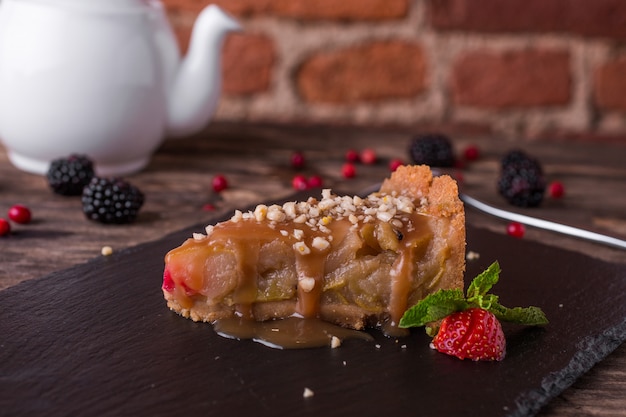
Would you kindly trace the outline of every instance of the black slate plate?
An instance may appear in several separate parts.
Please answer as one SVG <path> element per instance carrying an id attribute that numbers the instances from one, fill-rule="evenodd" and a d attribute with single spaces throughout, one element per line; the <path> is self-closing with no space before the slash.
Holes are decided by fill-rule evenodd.
<path id="1" fill-rule="evenodd" d="M 626 272 L 623 267 L 528 241 L 519 240 L 468 226 L 468 249 L 480 253 L 480 259 L 468 262 L 468 277 L 473 277 L 497 259 L 503 270 L 500 282 L 494 289 L 504 305 L 537 305 L 543 308 L 551 322 L 547 328 L 504 327 L 508 342 L 507 359 L 498 363 L 478 363 L 457 360 L 429 349 L 429 339 L 420 328 L 404 339 L 388 339 L 373 331 L 376 342 L 346 341 L 340 349 L 274 350 L 250 341 L 234 341 L 217 336 L 209 324 L 198 324 L 182 318 L 166 309 L 160 289 L 164 254 L 203 226 L 196 226 L 169 236 L 35 280 L 29 281 L 0 292 L 0 415 L 5 416 L 135 415 L 160 416 L 243 416 L 333 415 L 518 416 L 531 415 L 626 339 Z M 302 398 L 306 386 L 315 392 L 312 398 Z"/>

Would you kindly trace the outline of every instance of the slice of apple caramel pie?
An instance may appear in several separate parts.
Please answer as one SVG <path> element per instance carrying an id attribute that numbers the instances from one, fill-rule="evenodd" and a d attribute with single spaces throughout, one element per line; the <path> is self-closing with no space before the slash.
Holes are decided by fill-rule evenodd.
<path id="1" fill-rule="evenodd" d="M 427 166 L 399 167 L 382 185 L 379 191 L 365 197 L 333 195 L 330 190 L 322 190 L 321 199 L 310 198 L 302 202 L 288 202 L 281 205 L 259 205 L 249 212 L 236 211 L 230 220 L 206 227 L 206 234 L 195 234 L 165 256 L 163 292 L 170 309 L 196 321 L 212 321 L 235 317 L 259 321 L 296 316 L 321 319 L 341 326 L 356 329 L 372 326 L 395 328 L 405 310 L 427 295 L 442 288 L 462 288 L 465 265 L 465 214 L 455 181 L 447 176 L 434 177 Z"/>

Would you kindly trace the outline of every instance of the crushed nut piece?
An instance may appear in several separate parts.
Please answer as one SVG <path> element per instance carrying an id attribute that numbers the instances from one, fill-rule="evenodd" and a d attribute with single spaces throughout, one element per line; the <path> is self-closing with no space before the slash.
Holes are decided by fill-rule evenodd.
<path id="1" fill-rule="evenodd" d="M 331 341 L 331 348 L 337 348 L 341 346 L 341 339 L 335 336 L 332 336 Z"/>
<path id="2" fill-rule="evenodd" d="M 303 394 L 303 398 L 310 398 L 314 396 L 314 391 L 313 391 L 309 388 L 305 387 L 304 390 Z"/>
<path id="3" fill-rule="evenodd" d="M 330 246 L 330 244 L 327 239 L 326 239 L 322 237 L 316 237 L 313 239 L 312 246 L 316 249 L 322 251 L 326 249 Z"/>
<path id="4" fill-rule="evenodd" d="M 301 289 L 306 293 L 310 292 L 315 286 L 315 279 L 310 277 L 305 277 L 300 279 L 299 278 L 298 284 Z"/>
<path id="5" fill-rule="evenodd" d="M 235 210 L 234 214 L 231 218 L 231 221 L 236 223 L 242 220 L 243 218 L 243 213 L 239 210 Z"/>
<path id="6" fill-rule="evenodd" d="M 264 220 L 266 217 L 268 212 L 268 208 L 266 205 L 260 204 L 255 208 L 254 215 L 256 220 L 260 222 Z"/>
<path id="7" fill-rule="evenodd" d="M 296 217 L 296 203 L 294 202 L 288 202 L 284 204 L 283 205 L 283 210 L 288 217 L 292 219 Z"/>
<path id="8" fill-rule="evenodd" d="M 304 242 L 300 241 L 301 242 L 296 242 L 293 246 L 294 249 L 299 253 L 303 255 L 307 255 L 310 254 L 311 250 L 310 249 Z"/>
<path id="9" fill-rule="evenodd" d="M 103 246 L 101 250 L 101 254 L 104 256 L 108 256 L 112 255 L 113 251 L 112 247 L 110 246 Z"/>
<path id="10" fill-rule="evenodd" d="M 281 222 L 285 220 L 286 219 L 286 215 L 283 211 L 281 206 L 275 205 L 273 205 L 268 208 L 267 215 L 267 217 L 270 221 Z"/>
<path id="11" fill-rule="evenodd" d="M 476 252 L 472 251 L 468 251 L 466 255 L 466 259 L 469 260 L 476 260 L 480 258 L 480 254 Z"/>
<path id="12" fill-rule="evenodd" d="M 380 220 L 384 222 L 389 222 L 393 217 L 394 213 L 390 211 L 379 211 L 376 213 L 376 217 Z"/>

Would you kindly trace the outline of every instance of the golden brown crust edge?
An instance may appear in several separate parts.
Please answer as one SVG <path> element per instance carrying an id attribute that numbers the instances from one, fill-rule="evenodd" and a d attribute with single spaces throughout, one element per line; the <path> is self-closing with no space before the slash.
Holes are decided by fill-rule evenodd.
<path id="1" fill-rule="evenodd" d="M 433 177 L 431 169 L 425 165 L 418 165 L 416 166 L 400 166 L 389 178 L 385 179 L 381 186 L 380 191 L 388 194 L 393 192 L 411 197 L 414 201 L 426 203 L 427 212 L 433 216 L 450 217 L 461 217 L 464 225 L 464 211 L 463 204 L 458 195 L 458 187 L 456 181 L 447 175 Z"/>

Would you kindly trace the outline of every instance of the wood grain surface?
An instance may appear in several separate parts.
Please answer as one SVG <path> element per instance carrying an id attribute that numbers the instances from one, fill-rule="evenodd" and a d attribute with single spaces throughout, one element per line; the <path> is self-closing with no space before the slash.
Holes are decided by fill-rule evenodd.
<path id="1" fill-rule="evenodd" d="M 388 175 L 387 163 L 393 158 L 408 160 L 407 148 L 411 137 L 418 129 L 254 124 L 214 124 L 200 134 L 186 139 L 166 142 L 158 151 L 147 169 L 127 178 L 145 193 L 146 202 L 136 223 L 125 226 L 107 226 L 87 221 L 82 214 L 79 198 L 53 195 L 43 177 L 19 171 L 10 164 L 4 148 L 0 147 L 0 217 L 14 204 L 26 204 L 33 211 L 33 221 L 26 225 L 14 225 L 10 236 L 0 238 L 0 290 L 100 256 L 102 246 L 111 246 L 114 251 L 161 238 L 166 234 L 203 221 L 216 213 L 202 208 L 209 202 L 218 211 L 227 211 L 270 199 L 280 199 L 292 193 L 291 179 L 297 172 L 290 166 L 289 159 L 294 150 L 303 151 L 307 162 L 302 174 L 322 176 L 325 187 L 356 192 L 368 188 Z M 541 208 L 523 210 L 519 212 L 626 238 L 626 146 L 622 143 L 561 141 L 544 141 L 519 144 L 505 139 L 477 135 L 461 130 L 449 130 L 459 153 L 468 144 L 476 144 L 481 151 L 481 158 L 452 173 L 462 175 L 462 186 L 468 194 L 502 208 L 509 208 L 495 192 L 499 158 L 508 150 L 522 147 L 541 161 L 549 179 L 558 179 L 566 185 L 566 197 L 559 200 L 546 199 Z M 626 346 L 622 346 L 539 412 L 540 416 L 613 416 L 626 414 Z M 529 229 L 524 238 L 534 240 L 626 266 L 626 252 L 540 230 Z M 352 179 L 344 179 L 340 173 L 347 149 L 363 149 L 368 147 L 376 150 L 380 160 L 376 165 L 357 165 L 357 176 Z M 468 209 L 468 223 L 504 234 L 505 222 Z M 211 190 L 211 179 L 217 174 L 226 175 L 230 188 L 218 194 Z"/>

